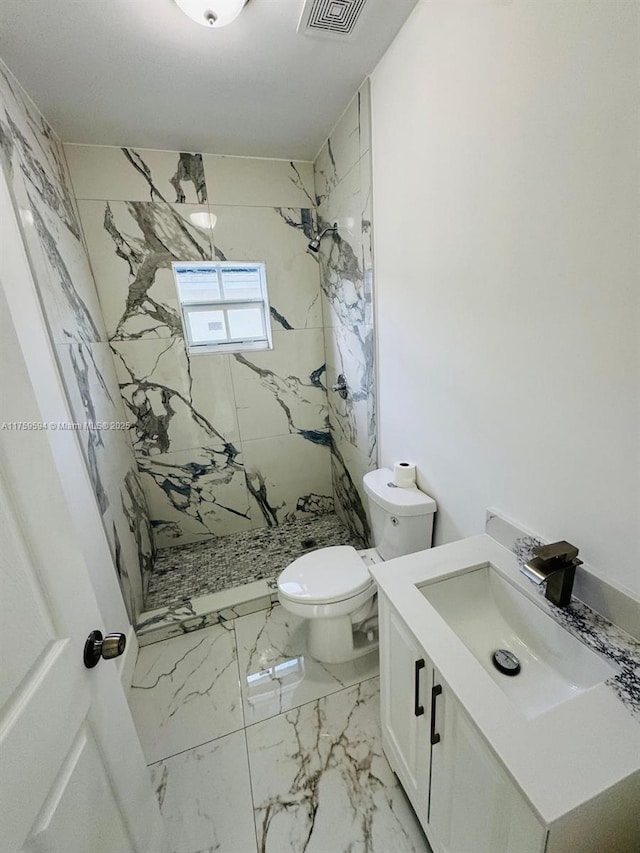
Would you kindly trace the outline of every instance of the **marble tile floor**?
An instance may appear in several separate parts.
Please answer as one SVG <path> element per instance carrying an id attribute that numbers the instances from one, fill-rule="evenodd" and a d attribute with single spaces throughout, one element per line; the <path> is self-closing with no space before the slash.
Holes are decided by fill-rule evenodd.
<path id="1" fill-rule="evenodd" d="M 311 550 L 332 545 L 347 544 L 361 547 L 334 512 L 305 519 L 298 519 L 278 525 L 210 539 L 192 544 L 160 549 L 150 578 L 148 591 L 145 600 L 145 610 L 149 611 L 181 601 L 242 585 L 253 581 L 276 576 L 292 560 Z"/>
<path id="2" fill-rule="evenodd" d="M 377 651 L 351 664 L 325 666 L 308 657 L 303 621 L 277 606 L 142 648 L 137 662 L 131 694 L 131 706 L 165 822 L 172 853 L 390 853 L 430 853 L 430 847 L 381 749 L 379 724 Z"/>

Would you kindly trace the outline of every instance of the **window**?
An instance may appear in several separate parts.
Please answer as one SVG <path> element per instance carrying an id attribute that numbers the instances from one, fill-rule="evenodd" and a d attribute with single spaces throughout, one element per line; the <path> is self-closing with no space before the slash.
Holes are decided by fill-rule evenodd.
<path id="1" fill-rule="evenodd" d="M 256 262 L 242 263 L 226 262 L 175 263 L 173 267 L 180 305 L 188 354 L 201 354 L 215 352 L 236 352 L 248 350 L 272 349 L 270 316 L 267 289 L 265 264 Z"/>

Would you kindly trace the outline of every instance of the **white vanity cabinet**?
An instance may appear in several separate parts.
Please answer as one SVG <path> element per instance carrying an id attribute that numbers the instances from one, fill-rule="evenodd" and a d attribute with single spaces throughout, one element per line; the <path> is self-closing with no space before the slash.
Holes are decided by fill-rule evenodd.
<path id="1" fill-rule="evenodd" d="M 434 674 L 433 667 L 409 630 L 392 606 L 381 597 L 379 604 L 381 691 L 381 723 L 383 748 L 394 771 L 400 780 L 423 826 L 428 818 L 428 801 L 431 752 L 429 738 L 430 698 Z"/>
<path id="2" fill-rule="evenodd" d="M 379 600 L 381 675 L 381 716 L 383 747 L 392 767 L 403 785 L 435 853 L 543 853 L 547 835 L 546 829 L 496 758 L 388 599 L 382 593 Z"/>
<path id="3" fill-rule="evenodd" d="M 433 836 L 434 851 L 450 853 L 539 853 L 545 849 L 546 829 L 489 748 L 447 686 L 441 681 L 436 671 L 435 680 L 444 688 L 437 700 L 434 728 L 441 740 L 432 747 L 430 801 L 427 832 Z"/>

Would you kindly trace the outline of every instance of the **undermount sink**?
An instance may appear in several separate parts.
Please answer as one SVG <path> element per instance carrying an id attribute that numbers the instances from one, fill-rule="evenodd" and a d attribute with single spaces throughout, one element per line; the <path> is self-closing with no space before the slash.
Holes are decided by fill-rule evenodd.
<path id="1" fill-rule="evenodd" d="M 532 718 L 615 675 L 616 670 L 563 628 L 538 606 L 488 564 L 437 581 L 418 585 L 420 591 L 495 681 L 527 718 Z M 493 654 L 502 648 L 516 657 L 520 665 L 519 673 L 511 676 L 499 670 L 493 662 Z M 509 669 L 510 660 L 504 661 Z"/>

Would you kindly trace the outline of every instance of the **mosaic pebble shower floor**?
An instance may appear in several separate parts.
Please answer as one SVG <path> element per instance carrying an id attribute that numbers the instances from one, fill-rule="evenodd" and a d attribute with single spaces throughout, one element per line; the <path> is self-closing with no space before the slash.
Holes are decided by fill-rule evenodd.
<path id="1" fill-rule="evenodd" d="M 274 577 L 294 559 L 313 550 L 334 545 L 359 545 L 339 518 L 334 513 L 284 523 L 276 527 L 270 527 L 159 550 L 145 602 L 147 611 L 163 607 L 185 600 L 228 589 L 262 579 Z"/>

